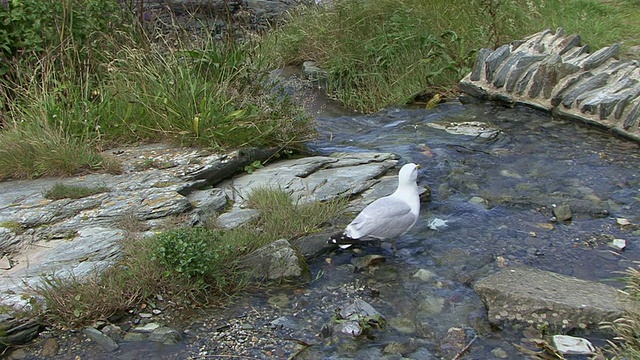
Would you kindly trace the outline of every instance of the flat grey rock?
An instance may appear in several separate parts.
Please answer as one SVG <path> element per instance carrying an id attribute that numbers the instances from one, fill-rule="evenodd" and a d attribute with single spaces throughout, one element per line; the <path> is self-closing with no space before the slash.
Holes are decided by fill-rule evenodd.
<path id="1" fill-rule="evenodd" d="M 539 326 L 565 332 L 575 328 L 596 327 L 601 321 L 612 321 L 624 315 L 624 307 L 615 288 L 604 284 L 587 281 L 568 276 L 523 266 L 505 268 L 477 282 L 474 288 L 481 298 L 487 309 L 489 321 L 496 326 L 510 325 Z"/>

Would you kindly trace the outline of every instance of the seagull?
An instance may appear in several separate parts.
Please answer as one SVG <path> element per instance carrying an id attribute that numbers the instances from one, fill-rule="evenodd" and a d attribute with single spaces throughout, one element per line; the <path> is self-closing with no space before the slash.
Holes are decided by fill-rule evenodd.
<path id="1" fill-rule="evenodd" d="M 414 226 L 418 219 L 420 208 L 420 199 L 417 181 L 419 165 L 412 163 L 407 163 L 401 169 L 398 176 L 398 186 L 394 193 L 376 200 L 362 210 L 343 232 L 334 235 L 329 239 L 328 244 L 337 244 L 340 248 L 345 249 L 358 242 L 376 240 L 380 241 L 389 240 L 394 240 L 393 246 L 395 250 L 395 239 L 404 234 Z"/>

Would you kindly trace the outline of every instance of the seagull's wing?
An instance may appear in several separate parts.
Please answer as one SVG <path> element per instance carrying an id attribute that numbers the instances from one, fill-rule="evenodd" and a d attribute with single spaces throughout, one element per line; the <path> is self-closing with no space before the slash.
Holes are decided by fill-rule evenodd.
<path id="1" fill-rule="evenodd" d="M 416 216 L 412 214 L 410 206 L 405 202 L 398 198 L 392 197 L 385 197 L 377 200 L 366 207 L 347 227 L 345 234 L 354 239 L 366 240 L 373 239 L 390 239 L 402 235 L 412 227 L 416 220 Z"/>

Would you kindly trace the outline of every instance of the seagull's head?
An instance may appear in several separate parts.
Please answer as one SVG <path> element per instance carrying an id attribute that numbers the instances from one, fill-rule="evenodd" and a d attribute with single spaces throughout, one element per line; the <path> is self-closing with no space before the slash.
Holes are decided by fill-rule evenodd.
<path id="1" fill-rule="evenodd" d="M 421 165 L 413 163 L 408 163 L 403 166 L 400 170 L 398 178 L 399 178 L 399 184 L 411 184 L 415 185 L 417 181 L 418 175 L 418 171 Z"/>

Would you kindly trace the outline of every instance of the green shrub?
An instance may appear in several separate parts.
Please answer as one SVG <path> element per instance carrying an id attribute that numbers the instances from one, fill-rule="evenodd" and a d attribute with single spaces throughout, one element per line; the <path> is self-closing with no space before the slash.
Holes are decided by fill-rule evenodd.
<path id="1" fill-rule="evenodd" d="M 91 43 L 92 37 L 96 32 L 105 32 L 122 23 L 122 14 L 118 0 L 7 0 L 6 5 L 0 3 L 0 50 L 4 59 L 0 68 L 0 73 L 5 74 L 9 69 L 6 65 L 6 61 L 21 53 L 37 56 L 41 52 L 47 49 L 59 48 L 70 39 L 77 47 L 92 46 L 96 45 Z"/>
<path id="2" fill-rule="evenodd" d="M 220 232 L 202 227 L 190 229 L 179 229 L 159 234 L 156 239 L 154 254 L 156 260 L 166 266 L 167 270 L 165 274 L 167 276 L 178 274 L 190 279 L 195 279 L 203 282 L 224 275 L 232 266 L 233 247 L 224 243 Z"/>

